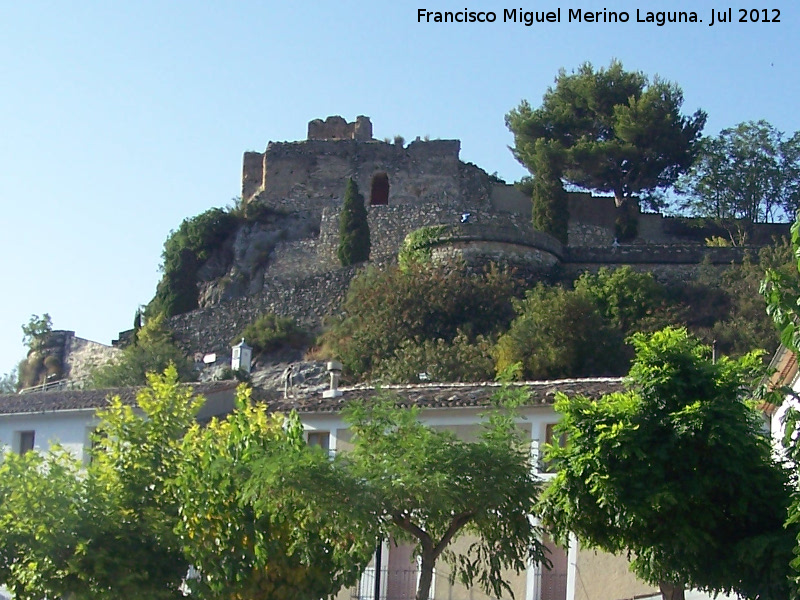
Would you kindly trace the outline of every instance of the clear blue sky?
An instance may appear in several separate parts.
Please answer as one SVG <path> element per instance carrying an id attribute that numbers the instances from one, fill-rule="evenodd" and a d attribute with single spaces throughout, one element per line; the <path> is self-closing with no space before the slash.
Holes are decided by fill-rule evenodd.
<path id="1" fill-rule="evenodd" d="M 766 119 L 786 133 L 800 130 L 799 6 L 784 0 L 748 3 L 747 8 L 780 9 L 780 23 L 734 23 L 709 26 L 711 8 L 728 8 L 716 2 L 677 0 L 562 4 L 562 23 L 525 25 L 502 22 L 503 9 L 555 10 L 560 3 L 422 2 L 341 0 L 337 2 L 218 1 L 54 2 L 0 2 L 0 174 L 2 286 L 0 297 L 0 374 L 11 370 L 24 355 L 20 326 L 33 314 L 50 313 L 55 328 L 75 330 L 79 336 L 106 343 L 131 326 L 135 309 L 154 295 L 163 241 L 182 219 L 227 203 L 240 192 L 241 157 L 244 150 L 263 150 L 269 140 L 303 140 L 308 120 L 338 114 L 350 120 L 361 113 L 372 118 L 376 138 L 425 136 L 462 139 L 462 158 L 513 181 L 525 173 L 506 149 L 513 140 L 504 125 L 504 114 L 526 98 L 536 107 L 561 66 L 571 70 L 586 60 L 603 67 L 615 56 L 627 67 L 678 82 L 685 92 L 684 112 L 708 111 L 708 135 L 746 120 Z M 495 24 L 418 24 L 417 9 L 458 10 L 497 11 Z M 696 11 L 703 23 L 656 25 L 636 22 L 636 6 L 657 4 L 668 11 Z M 566 22 L 568 8 L 630 11 L 628 24 Z"/>

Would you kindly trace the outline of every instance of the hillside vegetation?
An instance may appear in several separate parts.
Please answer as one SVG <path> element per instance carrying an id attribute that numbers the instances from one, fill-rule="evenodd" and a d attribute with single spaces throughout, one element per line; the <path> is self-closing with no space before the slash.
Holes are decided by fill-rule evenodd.
<path id="1" fill-rule="evenodd" d="M 530 379 L 622 375 L 628 371 L 634 351 L 626 341 L 633 333 L 656 331 L 668 325 L 684 326 L 706 343 L 716 342 L 717 352 L 737 358 L 758 347 L 773 352 L 779 340 L 771 324 L 758 288 L 767 268 L 775 268 L 792 277 L 791 250 L 787 242 L 779 241 L 720 274 L 709 266 L 692 283 L 663 285 L 649 273 L 636 272 L 629 267 L 584 274 L 570 285 L 526 285 L 511 272 L 492 266 L 479 273 L 460 265 L 420 263 L 382 269 L 370 267 L 353 280 L 339 315 L 332 320 L 317 342 L 316 355 L 337 357 L 344 363 L 345 375 L 353 381 L 378 380 L 389 382 L 448 381 L 473 381 L 493 379 L 498 373 L 518 364 L 518 376 Z"/>

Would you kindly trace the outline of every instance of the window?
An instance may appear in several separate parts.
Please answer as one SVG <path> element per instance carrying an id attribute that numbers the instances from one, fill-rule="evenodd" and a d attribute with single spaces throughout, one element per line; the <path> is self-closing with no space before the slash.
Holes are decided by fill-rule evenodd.
<path id="1" fill-rule="evenodd" d="M 372 180 L 371 187 L 370 205 L 374 206 L 379 205 L 388 205 L 389 197 L 389 181 L 388 176 L 385 172 L 375 174 Z"/>
<path id="2" fill-rule="evenodd" d="M 326 431 L 314 431 L 308 433 L 308 446 L 314 446 L 319 447 L 326 451 L 329 451 L 330 443 L 330 433 Z"/>
<path id="3" fill-rule="evenodd" d="M 22 431 L 18 432 L 19 439 L 18 444 L 18 453 L 21 455 L 25 453 L 34 449 L 35 441 L 35 431 L 31 430 L 29 431 Z"/>

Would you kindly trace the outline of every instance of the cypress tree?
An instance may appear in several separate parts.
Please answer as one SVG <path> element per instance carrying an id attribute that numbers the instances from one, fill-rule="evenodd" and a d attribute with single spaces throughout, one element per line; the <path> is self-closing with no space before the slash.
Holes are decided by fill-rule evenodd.
<path id="1" fill-rule="evenodd" d="M 533 168 L 534 174 L 532 194 L 532 223 L 535 229 L 546 232 L 558 239 L 561 243 L 566 245 L 568 241 L 568 222 L 569 218 L 568 203 L 568 196 L 562 185 L 560 167 L 556 153 L 550 149 L 543 143 L 537 142 Z"/>
<path id="2" fill-rule="evenodd" d="M 339 221 L 339 232 L 340 236 L 338 250 L 338 257 L 343 267 L 368 260 L 370 252 L 370 236 L 366 210 L 363 196 L 359 193 L 357 185 L 353 179 L 349 177 L 346 187 L 343 205 Z"/>

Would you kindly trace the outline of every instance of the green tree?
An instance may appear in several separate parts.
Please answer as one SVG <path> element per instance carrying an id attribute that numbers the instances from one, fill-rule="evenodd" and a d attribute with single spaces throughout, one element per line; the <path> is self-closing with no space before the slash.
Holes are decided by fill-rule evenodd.
<path id="1" fill-rule="evenodd" d="M 436 560 L 443 558 L 452 566 L 454 575 L 467 585 L 479 584 L 487 593 L 498 597 L 510 588 L 503 578 L 503 569 L 524 570 L 530 562 L 547 563 L 538 530 L 528 518 L 539 493 L 539 483 L 531 473 L 529 447 L 523 440 L 511 414 L 497 410 L 490 413 L 480 439 L 471 443 L 458 439 L 453 433 L 422 424 L 416 408 L 396 407 L 392 398 L 385 397 L 365 402 L 357 402 L 347 408 L 345 416 L 354 434 L 352 451 L 345 454 L 349 470 L 364 486 L 363 495 L 374 508 L 385 538 L 415 542 L 422 562 L 416 600 L 428 600 Z M 477 539 L 463 555 L 447 552 L 449 545 L 461 535 L 473 535 Z"/>
<path id="2" fill-rule="evenodd" d="M 584 293 L 565 290 L 559 287 L 548 287 L 540 284 L 526 293 L 525 299 L 514 303 L 517 315 L 506 333 L 499 338 L 495 351 L 496 357 L 496 369 L 498 373 L 517 363 L 521 363 L 520 375 L 532 379 L 546 379 L 617 374 L 626 366 L 621 335 L 603 315 L 591 297 Z"/>
<path id="3" fill-rule="evenodd" d="M 582 545 L 614 553 L 629 552 L 633 557 L 631 568 L 641 579 L 659 585 L 664 599 L 680 599 L 686 586 L 716 592 L 733 592 L 749 598 L 789 598 L 789 567 L 797 527 L 783 528 L 790 497 L 789 476 L 773 459 L 770 440 L 763 434 L 760 416 L 741 396 L 762 363 L 755 352 L 737 361 L 724 358 L 712 363 L 710 349 L 681 329 L 668 328 L 649 336 L 638 334 L 632 337 L 637 356 L 629 374 L 629 391 L 608 395 L 598 400 L 560 395 L 554 408 L 564 417 L 556 430 L 567 436 L 567 445 L 548 447 L 546 458 L 558 465 L 558 474 L 542 496 L 541 517 L 562 539 L 573 532 Z"/>
<path id="4" fill-rule="evenodd" d="M 549 144 L 543 139 L 538 139 L 534 145 L 534 150 L 531 156 L 531 171 L 535 173 L 532 183 L 532 222 L 535 229 L 551 234 L 563 244 L 568 244 L 568 224 L 569 218 L 568 199 L 561 180 L 562 175 L 559 160 L 560 148 L 555 144 L 556 150 L 551 149 Z"/>
<path id="5" fill-rule="evenodd" d="M 676 187 L 685 199 L 678 206 L 693 216 L 710 218 L 719 223 L 733 225 L 742 220 L 745 226 L 756 223 L 780 221 L 795 214 L 800 206 L 800 131 L 787 138 L 766 121 L 742 123 L 733 128 L 722 130 L 717 137 L 703 139 L 697 159 L 689 172 Z"/>
<path id="6" fill-rule="evenodd" d="M 12 394 L 17 392 L 19 379 L 16 367 L 10 372 L 0 376 L 0 394 Z"/>
<path id="7" fill-rule="evenodd" d="M 173 341 L 171 333 L 165 327 L 163 313 L 149 319 L 136 334 L 134 342 L 122 350 L 119 355 L 106 364 L 96 368 L 91 372 L 90 383 L 95 388 L 108 388 L 143 385 L 147 383 L 147 374 L 152 373 L 160 373 L 170 365 L 174 365 L 181 381 L 192 381 L 194 377 L 193 366 Z"/>
<path id="8" fill-rule="evenodd" d="M 358 482 L 345 478 L 343 472 L 335 470 L 326 453 L 306 446 L 301 425 L 295 416 L 270 415 L 264 405 L 251 406 L 249 390 L 240 388 L 236 410 L 223 421 L 214 420 L 206 427 L 194 426 L 184 439 L 180 472 L 175 482 L 181 517 L 177 529 L 187 555 L 199 571 L 199 578 L 189 582 L 195 596 L 212 599 L 287 600 L 296 598 L 310 600 L 332 596 L 343 586 L 355 583 L 369 560 L 377 540 L 376 522 L 359 510 Z M 324 502 L 326 490 L 336 494 L 338 502 Z"/>
<path id="9" fill-rule="evenodd" d="M 47 336 L 52 330 L 52 321 L 49 313 L 44 313 L 41 317 L 37 315 L 32 315 L 28 323 L 22 325 L 23 337 L 22 341 L 28 347 L 29 352 L 40 351 Z"/>
<path id="10" fill-rule="evenodd" d="M 797 273 L 788 274 L 776 269 L 769 269 L 761 286 L 761 291 L 767 302 L 767 311 L 779 331 L 781 342 L 796 355 L 800 354 L 800 282 L 797 277 Z M 798 479 L 797 466 L 800 462 L 800 443 L 798 439 L 797 432 L 800 427 L 800 414 L 795 403 L 786 412 L 784 419 L 782 445 L 794 466 L 794 479 Z M 795 493 L 788 511 L 787 525 L 795 531 L 795 558 L 792 562 L 795 583 L 800 585 L 800 534 L 797 530 L 800 526 L 800 495 Z M 793 224 L 791 229 L 793 253 L 797 271 L 800 271 L 800 217 Z M 796 403 L 797 395 L 793 390 L 778 390 L 793 395 Z"/>
<path id="11" fill-rule="evenodd" d="M 597 274 L 584 273 L 576 280 L 574 286 L 576 292 L 585 294 L 594 300 L 605 317 L 621 332 L 626 336 L 635 332 L 648 317 L 654 315 L 662 305 L 666 295 L 666 289 L 657 282 L 651 273 L 641 273 L 634 271 L 629 265 L 612 270 L 601 268 Z"/>
<path id="12" fill-rule="evenodd" d="M 690 167 L 696 155 L 700 133 L 706 121 L 706 114 L 699 110 L 690 118 L 679 113 L 684 98 L 681 89 L 675 84 L 656 78 L 651 83 L 645 73 L 625 71 L 619 61 L 613 60 L 607 69 L 595 70 L 590 63 L 583 63 L 576 72 L 568 74 L 562 69 L 551 88 L 544 95 L 541 107 L 534 110 L 526 100 L 507 114 L 505 122 L 514 135 L 515 143 L 513 150 L 515 157 L 537 176 L 537 140 L 546 140 L 550 149 L 561 148 L 558 153 L 564 181 L 583 188 L 613 193 L 618 206 L 625 205 L 638 194 L 669 186 Z"/>
<path id="13" fill-rule="evenodd" d="M 339 220 L 339 231 L 340 239 L 337 254 L 342 266 L 348 266 L 368 260 L 370 253 L 370 235 L 363 195 L 360 194 L 357 185 L 353 179 L 349 177 L 346 186 L 343 205 Z"/>
<path id="14" fill-rule="evenodd" d="M 173 532 L 179 518 L 178 510 L 166 483 L 175 477 L 180 440 L 191 425 L 201 401 L 179 385 L 174 367 L 161 376 L 150 376 L 149 385 L 137 395 L 137 410 L 113 397 L 107 410 L 98 412 L 100 423 L 92 461 L 87 467 L 58 447 L 45 456 L 32 451 L 21 457 L 8 453 L 0 468 L 0 582 L 10 588 L 20 600 L 37 600 L 43 597 L 68 597 L 77 600 L 110 600 L 118 598 L 144 598 L 176 600 L 183 597 L 180 587 L 189 565 Z"/>

